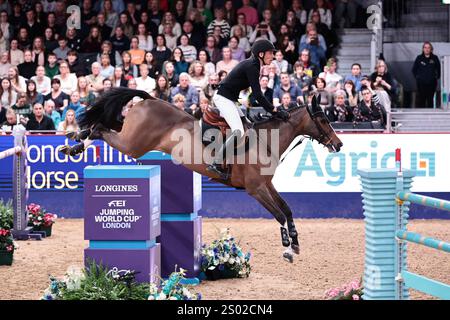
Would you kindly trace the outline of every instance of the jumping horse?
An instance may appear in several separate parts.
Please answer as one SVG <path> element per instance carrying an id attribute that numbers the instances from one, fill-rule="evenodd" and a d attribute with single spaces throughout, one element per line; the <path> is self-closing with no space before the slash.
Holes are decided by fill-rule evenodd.
<path id="1" fill-rule="evenodd" d="M 282 255 L 288 261 L 293 262 L 293 253 L 298 254 L 300 250 L 297 231 L 295 226 L 292 212 L 288 205 L 277 191 L 271 181 L 275 172 L 262 174 L 262 170 L 270 163 L 279 163 L 279 154 L 283 154 L 297 136 L 306 136 L 315 140 L 326 147 L 329 152 L 338 152 L 343 144 L 334 131 L 322 109 L 317 102 L 317 97 L 312 97 L 311 106 L 303 107 L 296 107 L 289 110 L 290 118 L 286 121 L 275 118 L 254 124 L 254 129 L 257 133 L 263 129 L 269 131 L 278 130 L 278 136 L 267 134 L 266 142 L 257 134 L 259 144 L 254 144 L 245 150 L 246 157 L 252 156 L 257 158 L 256 162 L 234 163 L 230 164 L 230 174 L 228 180 L 221 180 L 206 170 L 209 163 L 202 157 L 198 162 L 186 161 L 181 163 L 185 167 L 226 185 L 245 190 L 271 213 L 280 224 L 282 244 L 286 249 Z M 113 88 L 101 96 L 92 107 L 88 108 L 79 121 L 80 128 L 90 132 L 89 139 L 102 139 L 112 147 L 133 158 L 138 158 L 150 151 L 157 150 L 171 155 L 176 158 L 180 156 L 175 151 L 179 145 L 179 139 L 174 139 L 178 132 L 186 132 L 193 143 L 201 139 L 201 129 L 197 119 L 167 102 L 159 99 L 154 98 L 144 91 L 125 88 Z M 136 104 L 128 111 L 125 119 L 121 118 L 122 108 L 128 104 L 135 96 L 144 99 Z M 183 159 L 188 155 L 191 160 L 206 148 L 200 142 L 200 149 L 193 147 L 186 150 Z M 278 143 L 279 152 L 271 152 L 270 147 L 274 142 Z M 258 152 L 257 145 L 261 146 L 261 141 L 265 147 L 267 152 Z M 272 141 L 273 137 L 277 137 L 278 141 Z"/>

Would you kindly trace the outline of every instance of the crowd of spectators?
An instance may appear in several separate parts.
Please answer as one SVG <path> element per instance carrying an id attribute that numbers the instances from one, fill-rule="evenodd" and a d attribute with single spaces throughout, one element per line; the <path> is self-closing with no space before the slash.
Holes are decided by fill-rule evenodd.
<path id="1" fill-rule="evenodd" d="M 260 84 L 265 96 L 277 107 L 289 108 L 296 104 L 305 104 L 311 95 L 320 93 L 320 103 L 331 121 L 379 121 L 385 123 L 385 116 L 390 107 L 390 99 L 395 88 L 385 63 L 381 59 L 372 75 L 361 75 L 361 65 L 355 62 L 349 75 L 337 74 L 337 61 L 332 57 L 337 43 L 336 28 L 354 26 L 357 2 L 353 0 L 153 0 L 146 1 L 100 0 L 65 1 L 61 0 L 0 0 L 0 123 L 5 131 L 20 123 L 30 130 L 77 130 L 76 117 L 94 102 L 96 97 L 113 87 L 123 86 L 143 90 L 158 98 L 166 100 L 196 117 L 201 117 L 201 109 L 210 103 L 220 81 L 241 61 L 249 57 L 252 44 L 259 38 L 269 39 L 278 48 L 273 63 L 261 72 Z M 241 100 L 245 106 L 256 107 L 258 103 L 248 91 Z M 79 5 L 79 15 L 66 13 L 70 5 Z"/>

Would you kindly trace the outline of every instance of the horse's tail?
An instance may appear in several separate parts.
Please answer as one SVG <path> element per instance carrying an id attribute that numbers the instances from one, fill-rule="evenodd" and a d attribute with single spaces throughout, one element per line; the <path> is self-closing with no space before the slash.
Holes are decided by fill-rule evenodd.
<path id="1" fill-rule="evenodd" d="M 136 96 L 145 99 L 149 99 L 153 98 L 145 91 L 120 87 L 112 88 L 107 92 L 100 96 L 92 106 L 79 116 L 78 121 L 79 127 L 83 129 L 90 128 L 99 123 L 109 129 L 114 129 L 122 126 L 121 117 L 123 107 L 132 99 Z"/>

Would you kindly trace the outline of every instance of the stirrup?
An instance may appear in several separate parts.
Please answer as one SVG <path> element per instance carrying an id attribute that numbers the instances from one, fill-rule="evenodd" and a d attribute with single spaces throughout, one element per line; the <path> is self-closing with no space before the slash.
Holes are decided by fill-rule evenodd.
<path id="1" fill-rule="evenodd" d="M 209 166 L 205 169 L 209 172 L 211 172 L 215 174 L 220 177 L 221 180 L 228 180 L 230 176 L 228 173 L 222 171 L 218 164 L 212 163 L 214 164 L 207 165 Z"/>

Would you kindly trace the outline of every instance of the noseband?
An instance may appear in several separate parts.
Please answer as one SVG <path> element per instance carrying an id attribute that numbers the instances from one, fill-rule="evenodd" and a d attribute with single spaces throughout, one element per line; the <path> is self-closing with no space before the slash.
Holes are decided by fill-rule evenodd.
<path id="1" fill-rule="evenodd" d="M 329 124 L 329 122 L 323 110 L 319 110 L 313 113 L 312 112 L 308 107 L 306 107 L 307 111 L 314 123 L 320 134 L 320 135 L 316 140 L 321 144 L 327 147 L 331 145 L 332 143 L 332 139 L 317 122 L 318 117 L 319 118 L 324 118 Z M 313 137 L 309 137 L 312 139 L 313 141 Z"/>

